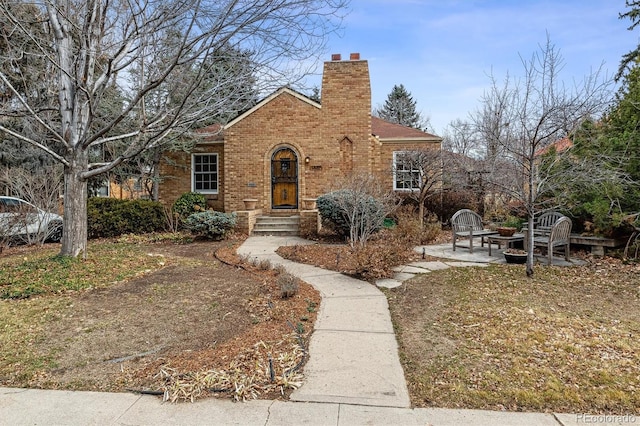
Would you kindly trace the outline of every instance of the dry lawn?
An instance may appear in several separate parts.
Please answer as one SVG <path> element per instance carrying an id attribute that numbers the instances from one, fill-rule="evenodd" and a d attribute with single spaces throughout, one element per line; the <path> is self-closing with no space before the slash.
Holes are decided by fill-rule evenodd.
<path id="1" fill-rule="evenodd" d="M 420 407 L 439 407 L 526 411 L 580 412 L 616 414 L 638 414 L 640 399 L 640 264 L 626 264 L 614 258 L 607 257 L 602 259 L 588 259 L 588 266 L 566 268 L 536 266 L 534 279 L 527 278 L 522 265 L 493 265 L 486 268 L 454 268 L 418 276 L 395 289 L 386 291 L 400 347 L 402 361 L 413 405 Z M 353 274 L 358 262 L 346 245 L 318 244 L 316 245 L 280 248 L 279 253 L 291 259 Z M 390 239 L 373 240 L 368 249 L 369 253 L 384 252 Z M 406 246 L 405 254 L 412 251 Z"/>
<path id="2" fill-rule="evenodd" d="M 213 394 L 237 399 L 282 397 L 299 384 L 308 336 L 312 330 L 320 297 L 311 286 L 300 282 L 297 295 L 282 299 L 277 274 L 268 264 L 239 266 L 232 246 L 240 242 L 197 242 L 188 244 L 158 243 L 137 237 L 129 240 L 91 242 L 87 261 L 55 258 L 59 245 L 42 248 L 23 247 L 4 251 L 0 259 L 0 386 L 107 391 L 154 391 L 172 400 L 188 400 Z"/>
<path id="3" fill-rule="evenodd" d="M 158 391 L 174 401 L 215 394 L 242 399 L 256 397 L 272 398 L 285 395 L 302 380 L 298 370 L 291 372 L 304 359 L 297 333 L 306 342 L 320 301 L 317 292 L 301 282 L 297 296 L 282 300 L 276 271 L 268 271 L 269 265 L 245 265 L 240 269 L 231 243 L 157 244 L 144 241 L 89 251 L 99 255 L 80 265 L 50 258 L 54 250 L 5 252 L 0 258 L 0 288 L 4 297 L 22 293 L 27 298 L 0 300 L 0 385 L 93 390 L 123 391 L 129 389 Z M 534 279 L 526 278 L 523 266 L 492 265 L 487 268 L 454 268 L 422 275 L 387 293 L 413 405 L 504 410 L 637 414 L 640 403 L 640 266 L 606 258 L 590 260 L 588 266 L 568 268 L 537 266 Z M 411 250 L 399 250 L 385 238 L 372 242 L 367 258 L 339 244 L 289 247 L 278 252 L 285 257 L 351 274 L 364 270 L 377 275 L 387 274 L 392 264 L 383 265 L 377 254 L 390 247 L 405 254 L 393 257 L 397 261 L 410 258 Z M 36 277 L 44 286 L 33 285 L 26 277 Z M 268 365 L 275 365 L 272 378 Z"/>
<path id="4" fill-rule="evenodd" d="M 593 260 L 588 266 L 567 268 L 538 266 L 533 280 L 526 278 L 523 266 L 494 265 L 487 268 L 456 268 L 420 276 L 387 293 L 400 346 L 402 359 L 413 405 L 420 407 L 452 407 L 520 411 L 582 412 L 616 414 L 638 414 L 640 399 L 640 265 L 626 265 L 615 259 Z"/>

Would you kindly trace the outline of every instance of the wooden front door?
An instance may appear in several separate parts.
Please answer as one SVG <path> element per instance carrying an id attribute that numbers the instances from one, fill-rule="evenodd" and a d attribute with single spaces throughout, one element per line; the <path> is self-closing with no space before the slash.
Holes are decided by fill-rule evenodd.
<path id="1" fill-rule="evenodd" d="M 298 164 L 297 157 L 294 151 L 288 148 L 282 148 L 275 152 L 272 157 L 271 164 L 272 192 L 272 208 L 277 209 L 297 209 L 298 205 Z"/>

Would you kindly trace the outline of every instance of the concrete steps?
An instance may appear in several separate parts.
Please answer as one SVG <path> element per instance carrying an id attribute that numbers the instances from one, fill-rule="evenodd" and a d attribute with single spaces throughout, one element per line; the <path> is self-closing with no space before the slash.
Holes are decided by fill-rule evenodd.
<path id="1" fill-rule="evenodd" d="M 260 216 L 256 218 L 256 223 L 252 232 L 252 235 L 262 235 L 285 236 L 294 236 L 299 235 L 300 216 Z"/>

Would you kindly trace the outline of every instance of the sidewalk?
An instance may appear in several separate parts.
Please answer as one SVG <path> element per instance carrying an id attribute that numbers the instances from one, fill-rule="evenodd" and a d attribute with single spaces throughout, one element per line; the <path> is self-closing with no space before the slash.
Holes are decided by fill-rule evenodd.
<path id="1" fill-rule="evenodd" d="M 77 392 L 48 390 L 0 388 L 0 425 L 261 425 L 266 426 L 289 425 L 423 425 L 444 426 L 463 425 L 510 426 L 602 424 L 613 425 L 640 422 L 640 418 L 611 416 L 603 417 L 573 414 L 527 413 L 429 408 L 410 409 L 410 402 L 386 299 L 380 290 L 371 284 L 312 266 L 295 263 L 282 258 L 274 252 L 279 246 L 312 243 L 296 237 L 249 237 L 238 250 L 239 254 L 268 260 L 274 265 L 281 264 L 291 273 L 311 284 L 321 293 L 322 300 L 310 346 L 310 358 L 304 369 L 305 377 L 303 386 L 292 394 L 290 402 L 259 400 L 241 403 L 211 398 L 192 403 L 165 404 L 157 397 L 120 393 Z M 486 266 L 488 255 L 479 250 L 471 254 L 466 250 L 459 250 L 452 261 L 418 262 L 398 268 L 394 285 L 419 273 L 455 266 Z M 454 255 L 444 246 L 429 246 L 428 254 L 445 258 Z"/>
<path id="2" fill-rule="evenodd" d="M 118 393 L 80 392 L 0 388 L 0 426 L 44 425 L 64 425 L 71 426 L 97 425 L 101 426 L 166 425 L 245 425 L 268 426 L 295 425 L 341 426 L 364 425 L 410 425 L 457 426 L 464 425 L 485 426 L 565 426 L 592 423 L 596 421 L 578 422 L 578 415 L 564 415 L 428 408 L 420 409 L 381 407 L 331 403 L 311 403 L 258 400 L 235 404 L 229 400 L 205 399 L 194 403 L 162 404 L 158 397 Z M 607 423 L 612 425 L 625 423 Z"/>

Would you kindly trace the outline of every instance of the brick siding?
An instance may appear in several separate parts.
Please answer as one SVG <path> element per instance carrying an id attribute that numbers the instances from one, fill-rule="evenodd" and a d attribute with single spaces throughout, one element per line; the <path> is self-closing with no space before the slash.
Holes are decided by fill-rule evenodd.
<path id="1" fill-rule="evenodd" d="M 256 208 L 267 214 L 284 213 L 280 210 L 272 210 L 271 157 L 279 148 L 286 147 L 292 149 L 298 157 L 298 192 L 297 197 L 299 210 L 303 209 L 302 198 L 315 198 L 334 188 L 340 177 L 352 173 L 371 173 L 388 181 L 390 190 L 394 180 L 391 174 L 393 150 L 413 149 L 411 144 L 402 148 L 396 144 L 386 144 L 371 135 L 371 93 L 368 63 L 353 53 L 348 61 L 341 61 L 337 54 L 332 61 L 325 63 L 322 81 L 322 106 L 284 89 L 232 123 L 224 132 L 224 144 L 199 144 L 194 152 L 216 152 L 219 156 L 219 192 L 216 196 L 207 195 L 209 207 L 226 212 L 243 210 L 243 198 L 254 198 L 258 200 Z M 183 193 L 191 190 L 191 154 L 183 153 L 165 153 L 161 167 L 160 199 L 169 205 Z"/>

